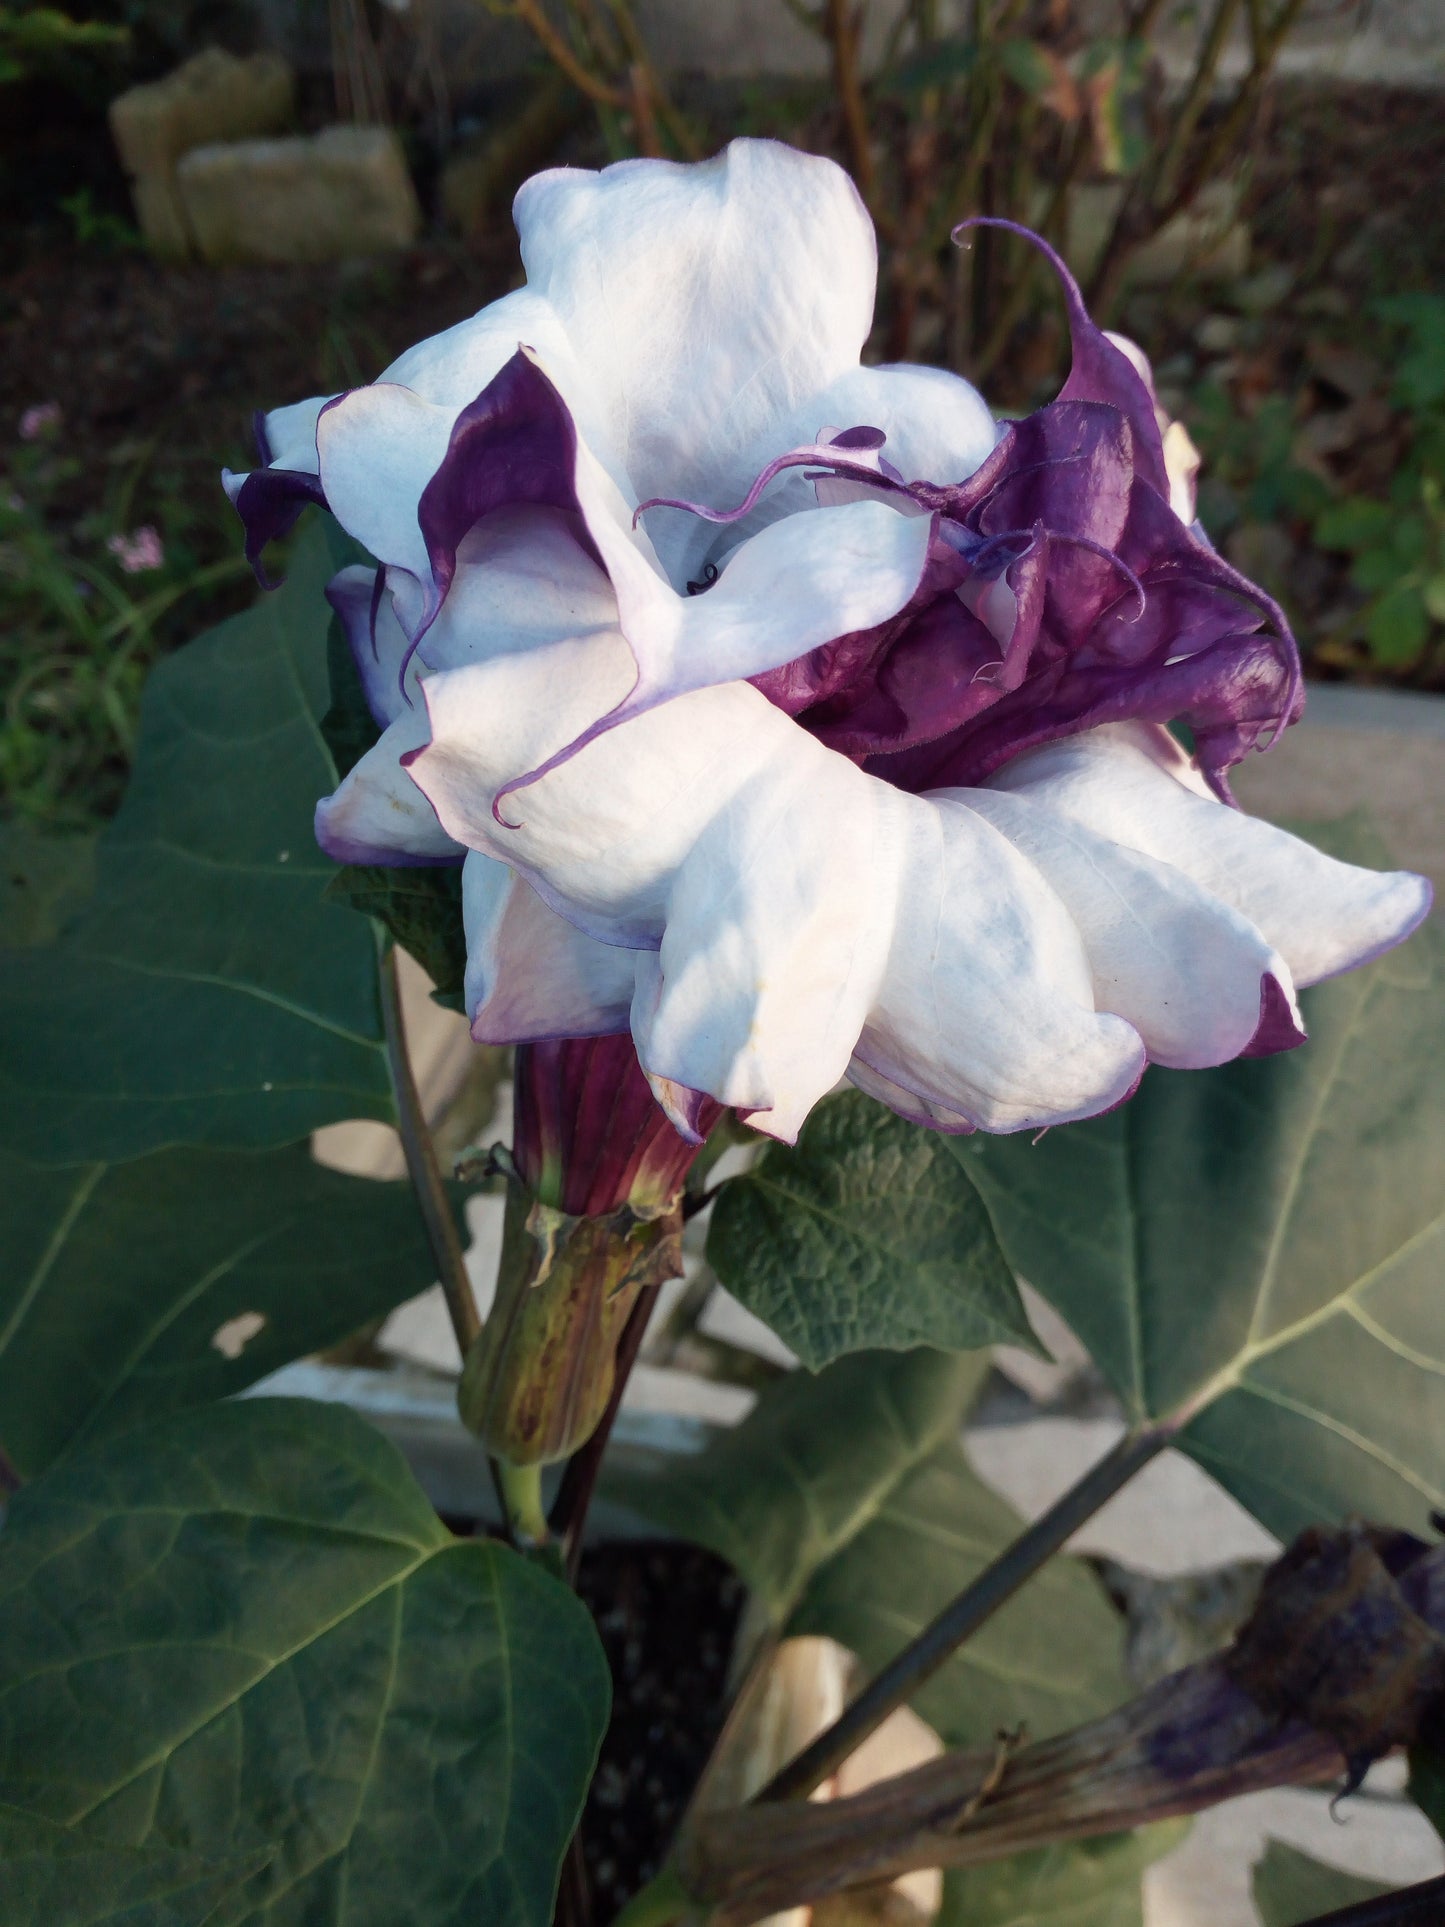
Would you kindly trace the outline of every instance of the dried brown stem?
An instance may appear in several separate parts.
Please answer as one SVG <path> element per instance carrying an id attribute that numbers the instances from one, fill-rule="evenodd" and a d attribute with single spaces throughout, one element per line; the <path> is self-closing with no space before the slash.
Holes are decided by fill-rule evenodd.
<path id="1" fill-rule="evenodd" d="M 1189 1814 L 1242 1794 L 1284 1784 L 1321 1784 L 1349 1774 L 1354 1785 L 1368 1760 L 1413 1739 L 1434 1714 L 1445 1657 L 1445 1546 L 1428 1547 L 1402 1533 L 1355 1526 L 1305 1532 L 1271 1570 L 1251 1619 L 1224 1653 L 1175 1673 L 1111 1715 L 1036 1745 L 955 1752 L 844 1800 L 740 1808 L 693 1816 L 676 1857 L 677 1873 L 688 1894 L 709 1911 L 710 1927 L 740 1927 L 778 1911 L 927 1867 L 977 1866 L 1015 1853 Z"/>
<path id="2" fill-rule="evenodd" d="M 868 115 L 858 64 L 858 47 L 861 10 L 854 9 L 849 0 L 826 0 L 824 28 L 830 49 L 834 84 L 843 120 L 846 141 L 855 182 L 884 239 L 890 238 L 892 225 L 875 206 L 876 177 Z"/>
<path id="3" fill-rule="evenodd" d="M 1198 96 L 1198 106 L 1189 121 L 1186 137 L 1181 141 L 1182 120 L 1176 125 L 1170 147 L 1156 174 L 1148 206 L 1132 195 L 1123 208 L 1087 290 L 1089 305 L 1106 319 L 1121 290 L 1128 264 L 1143 242 L 1191 204 L 1203 185 L 1212 178 L 1237 146 L 1271 76 L 1282 45 L 1303 12 L 1305 0 L 1285 0 L 1261 34 L 1255 32 L 1255 8 L 1251 6 L 1252 63 L 1230 107 L 1193 161 L 1186 167 L 1186 148 L 1207 102 L 1227 32 L 1238 12 L 1239 0 L 1221 0 L 1186 100 L 1186 109 Z M 1173 189 L 1161 198 L 1166 181 L 1165 162 L 1178 150 Z"/>
<path id="4" fill-rule="evenodd" d="M 552 63 L 579 91 L 599 105 L 626 111 L 632 106 L 631 98 L 624 89 L 610 84 L 591 73 L 546 16 L 538 0 L 515 0 L 515 14 L 531 31 Z"/>
<path id="5" fill-rule="evenodd" d="M 1187 153 L 1200 119 L 1209 101 L 1219 63 L 1241 7 L 1242 0 L 1217 0 L 1215 11 L 1197 60 L 1194 74 L 1184 98 L 1176 110 L 1169 139 L 1154 171 L 1151 199 L 1156 209 L 1166 206 L 1173 200 Z"/>

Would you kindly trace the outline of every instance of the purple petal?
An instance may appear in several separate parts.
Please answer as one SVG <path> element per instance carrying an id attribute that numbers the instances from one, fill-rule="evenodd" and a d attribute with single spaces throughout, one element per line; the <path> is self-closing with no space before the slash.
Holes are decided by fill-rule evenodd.
<path id="1" fill-rule="evenodd" d="M 455 419 L 445 456 L 420 497 L 418 520 L 430 559 L 435 586 L 415 640 L 419 640 L 445 598 L 455 574 L 457 549 L 469 531 L 490 511 L 504 505 L 527 504 L 579 512 L 575 481 L 577 438 L 571 413 L 551 382 L 529 356 L 520 348 L 474 401 Z M 577 538 L 594 560 L 601 560 L 580 521 Z"/>
<path id="2" fill-rule="evenodd" d="M 245 527 L 245 555 L 263 589 L 277 586 L 264 569 L 262 556 L 267 544 L 290 533 L 306 506 L 327 506 L 319 476 L 301 471 L 266 468 L 251 471 L 241 482 L 231 500 Z"/>
<path id="3" fill-rule="evenodd" d="M 1259 1024 L 1250 1042 L 1240 1054 L 1246 1057 L 1257 1057 L 1271 1055 L 1295 1048 L 1307 1041 L 1307 1034 L 1293 1011 L 1288 994 L 1275 976 L 1268 974 L 1262 978 Z"/>
<path id="4" fill-rule="evenodd" d="M 1079 285 L 1063 259 L 1044 238 L 1023 225 L 998 217 L 976 216 L 953 229 L 953 239 L 974 226 L 998 227 L 1021 236 L 1042 253 L 1054 270 L 1065 297 L 1072 347 L 1072 366 L 1057 401 L 1104 402 L 1119 410 L 1128 422 L 1134 436 L 1136 465 L 1142 477 L 1167 500 L 1170 486 L 1152 394 L 1130 360 L 1089 317 Z"/>
<path id="5" fill-rule="evenodd" d="M 640 1067 L 631 1035 L 625 1034 L 524 1045 L 517 1049 L 514 1113 L 514 1153 L 524 1182 L 556 1193 L 548 1200 L 573 1215 L 599 1215 L 627 1201 L 668 1202 L 678 1193 L 704 1139 L 721 1115 L 723 1106 L 698 1093 L 687 1092 L 689 1126 L 695 1130 L 695 1141 L 681 1137 L 660 1107 Z"/>

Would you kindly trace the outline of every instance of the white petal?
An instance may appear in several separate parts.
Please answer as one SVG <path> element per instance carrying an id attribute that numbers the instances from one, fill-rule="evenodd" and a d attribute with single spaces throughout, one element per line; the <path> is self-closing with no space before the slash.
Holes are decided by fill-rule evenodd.
<path id="1" fill-rule="evenodd" d="M 570 364 L 571 345 L 559 318 L 544 298 L 527 288 L 514 291 L 451 328 L 412 345 L 378 377 L 380 383 L 401 385 L 428 402 L 458 410 L 472 402 L 523 344 Z"/>
<path id="2" fill-rule="evenodd" d="M 599 541 L 617 589 L 621 626 L 636 654 L 640 682 L 628 713 L 638 713 L 652 702 L 709 684 L 753 677 L 839 637 L 886 622 L 910 600 L 921 578 L 929 543 L 930 519 L 899 513 L 885 502 L 863 501 L 793 515 L 766 528 L 733 552 L 714 585 L 705 594 L 679 596 L 654 573 L 632 564 L 623 573 L 605 542 Z"/>
<path id="3" fill-rule="evenodd" d="M 1094 1012 L 1092 976 L 1082 940 L 1064 906 L 1032 865 L 984 819 L 953 801 L 910 797 L 913 811 L 901 882 L 896 931 L 880 995 L 855 1051 L 859 1062 L 920 1101 L 911 1108 L 922 1115 L 935 1107 L 991 1132 L 1018 1131 L 1096 1114 L 1127 1098 L 1145 1067 L 1145 1050 L 1136 1032 L 1118 1017 Z"/>
<path id="4" fill-rule="evenodd" d="M 363 566 L 351 566 L 338 573 L 327 586 L 326 596 L 342 625 L 369 708 L 378 724 L 385 728 L 419 701 L 416 659 L 407 666 L 403 685 L 403 668 L 409 649 L 408 637 L 399 620 L 390 594 L 376 595 L 378 570 Z"/>
<path id="5" fill-rule="evenodd" d="M 267 412 L 263 419 L 267 466 L 313 474 L 319 473 L 316 445 L 317 422 L 323 410 L 336 396 L 317 396 Z"/>
<path id="6" fill-rule="evenodd" d="M 917 1093 L 908 1090 L 855 1056 L 847 1071 L 848 1080 L 857 1088 L 880 1101 L 910 1121 L 949 1134 L 969 1134 L 977 1128 L 969 1118 Z"/>
<path id="7" fill-rule="evenodd" d="M 550 909 L 529 885 L 504 864 L 470 851 L 463 866 L 463 907 L 467 944 L 465 1000 L 474 1039 L 480 1043 L 521 1043 L 561 1037 L 603 1035 L 627 1029 L 634 988 L 636 952 L 596 942 Z"/>
<path id="8" fill-rule="evenodd" d="M 814 444 L 823 432 L 868 425 L 885 433 L 882 455 L 909 480 L 957 482 L 971 474 L 993 449 L 1000 431 L 981 396 L 964 380 L 943 370 L 899 364 L 876 368 L 851 367 L 818 394 L 805 397 L 791 421 L 771 422 L 740 462 L 738 486 L 701 498 L 695 489 L 688 498 L 722 511 L 743 499 L 756 476 L 781 452 Z M 856 500 L 881 499 L 912 513 L 906 500 L 863 483 L 832 480 L 809 482 L 803 468 L 784 470 L 769 485 L 746 519 L 723 528 L 680 512 L 656 509 L 646 515 L 649 532 L 669 578 L 676 587 L 702 577 L 707 562 L 720 563 L 741 541 L 787 516 Z"/>
<path id="9" fill-rule="evenodd" d="M 341 525 L 381 563 L 408 571 L 422 586 L 432 583 L 431 563 L 416 515 L 421 495 L 445 455 L 457 410 L 429 403 L 408 388 L 387 382 L 353 390 L 325 411 L 316 427 L 321 481 L 329 508 Z"/>
<path id="10" fill-rule="evenodd" d="M 315 835 L 320 846 L 338 862 L 354 864 L 408 864 L 436 862 L 461 857 L 464 848 L 444 832 L 430 803 L 408 776 L 400 758 L 427 740 L 428 727 L 425 709 L 420 703 L 404 710 L 346 776 L 332 795 L 319 801 L 315 814 Z"/>
<path id="11" fill-rule="evenodd" d="M 537 175 L 520 189 L 514 209 L 529 286 L 558 313 L 595 387 L 605 416 L 604 438 L 616 448 L 641 497 L 710 494 L 748 486 L 739 459 L 769 422 L 789 420 L 800 402 L 857 362 L 872 321 L 877 252 L 869 219 L 849 177 L 832 163 L 773 142 L 741 139 L 701 166 L 642 159 L 615 164 L 598 173 L 564 168 Z"/>
<path id="12" fill-rule="evenodd" d="M 826 750 L 746 685 L 735 684 L 685 697 L 595 741 L 530 789 L 503 801 L 520 826 L 500 828 L 491 801 L 519 753 L 536 756 L 566 727 L 569 695 L 627 670 L 620 639 L 612 648 L 571 644 L 433 676 L 424 683 L 435 738 L 411 766 L 453 835 L 512 863 L 571 920 L 600 938 L 638 947 L 633 1025 L 642 1064 L 650 1074 L 753 1111 L 761 1128 L 791 1138 L 809 1109 L 842 1075 L 871 1002 L 890 939 L 898 885 L 888 823 L 917 805 Z"/>
<path id="13" fill-rule="evenodd" d="M 640 1061 L 649 1072 L 736 1106 L 754 1127 L 792 1143 L 810 1109 L 841 1077 L 881 983 L 897 900 L 898 846 L 911 800 L 864 776 L 843 759 L 779 736 L 779 755 L 743 790 L 733 792 L 688 852 L 672 881 L 660 951 L 639 953 L 633 1028 Z"/>
<path id="14" fill-rule="evenodd" d="M 495 511 L 479 523 L 458 549 L 456 574 L 450 592 L 417 651 L 428 669 L 453 669 L 494 656 L 617 630 L 617 605 L 609 579 L 578 539 L 577 519 L 553 510 L 518 507 Z"/>
<path id="15" fill-rule="evenodd" d="M 685 696 L 597 739 L 527 790 L 502 799 L 514 829 L 496 823 L 492 800 L 518 763 L 541 758 L 572 728 L 569 705 L 589 702 L 628 673 L 624 647 L 618 639 L 499 658 L 425 679 L 434 740 L 411 765 L 452 836 L 513 864 L 567 918 L 603 940 L 639 948 L 633 1030 L 646 1071 L 750 1111 L 759 1127 L 786 1138 L 858 1054 L 909 1093 L 989 1129 L 1018 1129 L 1091 1113 L 1123 1098 L 1141 1070 L 1144 1048 L 1128 1025 L 1093 1010 L 1091 975 L 1077 931 L 1038 873 L 978 816 L 892 790 L 825 749 L 743 683 Z"/>
<path id="16" fill-rule="evenodd" d="M 1297 986 L 1304 987 L 1362 963 L 1404 939 L 1428 913 L 1430 884 L 1409 872 L 1378 872 L 1339 862 L 1275 826 L 1223 805 L 1211 797 L 1191 761 L 1163 728 L 1144 723 L 1111 724 L 1022 754 L 993 776 L 986 787 L 1034 795 L 1064 816 L 1177 868 L 1250 920 L 1283 957 Z"/>
<path id="17" fill-rule="evenodd" d="M 981 395 L 967 381 L 945 370 L 908 364 L 887 364 L 877 367 L 855 368 L 840 376 L 815 404 L 825 411 L 820 422 L 812 424 L 811 434 L 825 421 L 844 428 L 862 425 L 877 427 L 887 435 L 881 454 L 909 479 L 956 485 L 974 472 L 995 447 L 1000 431 Z"/>
<path id="18" fill-rule="evenodd" d="M 1176 868 L 1126 848 L 1053 811 L 1040 796 L 974 789 L 943 792 L 986 818 L 1029 858 L 1062 900 L 1083 937 L 1092 974 L 1096 1007 L 1124 1018 L 1141 1034 L 1152 1061 L 1178 1068 L 1200 1068 L 1230 1061 L 1253 1044 L 1266 1006 L 1275 1037 L 1281 1010 L 1293 1016 L 1300 1042 L 1304 1035 L 1286 965 L 1250 921 Z"/>

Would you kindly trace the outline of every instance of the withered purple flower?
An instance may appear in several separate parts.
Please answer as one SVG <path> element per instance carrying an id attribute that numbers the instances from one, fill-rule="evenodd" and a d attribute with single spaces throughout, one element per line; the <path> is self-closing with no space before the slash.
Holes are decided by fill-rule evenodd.
<path id="1" fill-rule="evenodd" d="M 1074 367 L 1055 403 L 1001 429 L 968 383 L 934 368 L 860 366 L 875 293 L 875 237 L 851 182 L 831 163 L 767 142 L 741 141 L 699 167 L 649 161 L 539 175 L 516 201 L 527 286 L 406 354 L 375 385 L 277 410 L 264 421 L 265 468 L 228 480 L 254 556 L 311 501 L 323 502 L 378 561 L 332 584 L 383 737 L 317 811 L 320 842 L 343 861 L 464 864 L 469 1010 L 478 1039 L 521 1043 L 630 1033 L 642 1071 L 679 1133 L 694 1140 L 718 1103 L 785 1140 L 842 1075 L 904 1112 L 950 1129 L 1019 1130 L 1087 1116 L 1127 1098 L 1147 1061 L 1192 1068 L 1301 1041 L 1296 990 L 1397 943 L 1426 912 L 1428 885 L 1345 866 L 1231 806 L 1228 769 L 1295 719 L 1302 703 L 1297 652 L 1279 608 L 1217 556 L 1193 521 L 1187 442 L 1161 422 L 1143 358 L 1094 328 L 1066 271 Z"/>

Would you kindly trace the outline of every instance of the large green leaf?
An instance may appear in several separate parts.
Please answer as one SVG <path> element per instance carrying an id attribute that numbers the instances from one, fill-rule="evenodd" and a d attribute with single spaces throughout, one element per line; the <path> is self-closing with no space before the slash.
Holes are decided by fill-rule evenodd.
<path id="1" fill-rule="evenodd" d="M 169 1409 L 229 1396 L 287 1361 L 338 1340 L 425 1287 L 435 1270 L 410 1186 L 349 1177 L 321 1168 L 302 1144 L 267 1153 L 165 1151 L 119 1166 L 36 1167 L 0 1152 L 0 1446 L 20 1473 L 31 1477 L 77 1440 Z"/>
<path id="2" fill-rule="evenodd" d="M 899 1478 L 851 1540 L 815 1572 L 789 1623 L 789 1631 L 827 1633 L 857 1653 L 871 1672 L 886 1663 L 1019 1534 L 1024 1522 L 972 1473 L 960 1445 L 951 1439 Z M 914 1708 L 952 1745 L 986 1745 L 996 1733 L 1023 1725 L 1036 1738 L 1067 1729 L 1117 1705 L 1127 1697 L 1118 1616 L 1091 1570 L 1077 1560 L 1055 1559 L 981 1629 L 913 1699 Z"/>
<path id="3" fill-rule="evenodd" d="M 0 1799 L 118 1846 L 159 1847 L 215 1861 L 266 1851 L 270 1860 L 216 1916 L 215 1927 L 394 1927 L 403 1920 L 439 1927 L 547 1927 L 556 1880 L 608 1714 L 608 1671 L 587 1611 L 563 1585 L 494 1541 L 455 1541 L 436 1518 L 396 1450 L 341 1407 L 255 1399 L 172 1417 L 74 1457 L 16 1496 L 0 1546 Z"/>
<path id="4" fill-rule="evenodd" d="M 466 951 L 461 894 L 461 867 L 452 865 L 406 867 L 343 866 L 328 886 L 327 901 L 339 902 L 380 922 L 397 942 L 420 963 L 434 985 L 434 998 L 448 1007 L 463 1010 Z"/>
<path id="5" fill-rule="evenodd" d="M 8 1927 L 209 1927 L 229 1897 L 266 1864 L 270 1852 L 262 1851 L 219 1865 L 167 1849 L 121 1847 L 93 1839 L 86 1830 L 71 1830 L 9 1808 L 0 1808 L 0 1917 Z"/>
<path id="6" fill-rule="evenodd" d="M 44 1162 L 129 1158 L 181 1141 L 256 1148 L 287 1142 L 342 1116 L 390 1116 L 372 927 L 322 894 L 335 869 L 316 848 L 311 829 L 314 802 L 334 785 L 334 766 L 317 724 L 328 703 L 326 581 L 341 559 L 322 521 L 298 542 L 285 587 L 159 665 L 147 686 L 136 766 L 122 809 L 99 843 L 96 890 L 52 947 L 0 953 L 0 1145 Z"/>
<path id="7" fill-rule="evenodd" d="M 0 951 L 53 941 L 63 923 L 93 888 L 96 839 L 90 835 L 49 836 L 21 820 L 0 823 Z"/>
<path id="8" fill-rule="evenodd" d="M 960 1351 L 1004 1340 L 1036 1344 L 985 1209 L 936 1134 L 914 1126 L 857 1092 L 847 1092 L 818 1107 L 805 1126 L 796 1147 L 772 1146 L 748 1173 L 726 1184 L 715 1206 L 707 1254 L 723 1283 L 814 1369 L 849 1351 L 929 1345 Z"/>
<path id="9" fill-rule="evenodd" d="M 700 1455 L 614 1481 L 610 1490 L 670 1532 L 716 1551 L 742 1575 L 774 1627 L 831 1634 L 873 1666 L 896 1653 L 940 1606 L 1021 1530 L 1022 1522 L 973 1478 L 957 1445 L 958 1428 L 984 1368 L 977 1358 L 920 1351 L 853 1355 L 813 1377 L 801 1371 L 773 1383 L 741 1426 L 715 1437 Z M 916 1704 L 952 1741 L 971 1744 L 1025 1721 L 1036 1734 L 1090 1717 L 1124 1697 L 1118 1622 L 1091 1576 L 1073 1561 L 1058 1560 L 930 1682 Z"/>
<path id="10" fill-rule="evenodd" d="M 944 1904 L 936 1927 L 1143 1927 L 1141 1880 L 1145 1869 L 1179 1843 L 1188 1824 L 1164 1823 L 1134 1833 L 1108 1836 L 1029 1852 L 989 1866 L 950 1873 L 945 1880 Z"/>
<path id="11" fill-rule="evenodd" d="M 1254 1901 L 1263 1927 L 1296 1927 L 1322 1914 L 1378 1896 L 1390 1890 L 1379 1883 L 1327 1866 L 1280 1842 L 1271 1839 L 1261 1860 L 1255 1865 L 1252 1884 Z"/>
<path id="12" fill-rule="evenodd" d="M 781 1626 L 816 1569 L 848 1542 L 906 1473 L 955 1435 L 987 1368 L 987 1360 L 920 1349 L 909 1353 L 852 1355 L 817 1375 L 795 1372 L 773 1382 L 741 1425 L 716 1434 L 696 1457 L 664 1459 L 634 1471 L 606 1473 L 609 1492 L 674 1535 L 715 1551 L 740 1573 L 776 1625 Z"/>
<path id="13" fill-rule="evenodd" d="M 979 1137 L 949 1144 L 985 1197 L 1009 1258 L 1070 1321 L 1135 1417 L 1172 1415 L 1186 1422 L 1179 1442 L 1282 1538 L 1311 1522 L 1359 1513 L 1424 1530 L 1445 1489 L 1445 980 L 1439 935 L 1425 930 L 1384 960 L 1304 995 L 1310 1042 L 1295 1052 L 1204 1072 L 1149 1071 L 1136 1098 L 1110 1116 L 1050 1132 L 1041 1143 Z"/>

